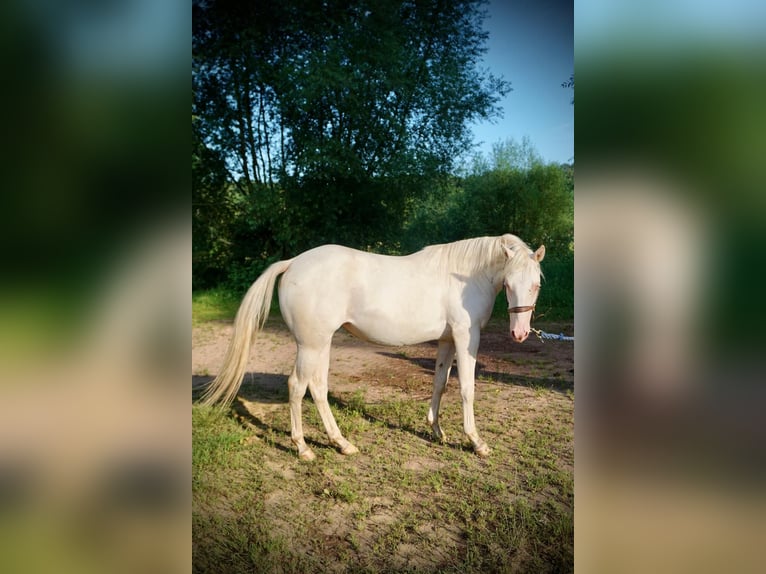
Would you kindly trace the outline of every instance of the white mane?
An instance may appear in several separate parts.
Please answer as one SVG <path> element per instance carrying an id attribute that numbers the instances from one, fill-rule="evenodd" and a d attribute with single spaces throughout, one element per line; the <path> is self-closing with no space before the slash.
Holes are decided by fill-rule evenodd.
<path id="1" fill-rule="evenodd" d="M 482 237 L 463 240 L 451 243 L 434 245 L 425 247 L 421 252 L 425 254 L 429 254 L 439 270 L 447 272 L 457 272 L 469 275 L 484 269 L 509 265 L 511 270 L 517 269 L 523 269 L 535 263 L 534 259 L 529 257 L 532 252 L 526 243 L 512 233 L 497 237 Z M 508 260 L 503 246 L 511 248 L 514 252 L 514 256 Z"/>

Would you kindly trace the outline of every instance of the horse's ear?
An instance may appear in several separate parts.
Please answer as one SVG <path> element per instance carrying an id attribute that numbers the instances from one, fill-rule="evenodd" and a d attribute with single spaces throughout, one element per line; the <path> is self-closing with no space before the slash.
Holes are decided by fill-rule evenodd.
<path id="1" fill-rule="evenodd" d="M 534 252 L 534 257 L 537 262 L 538 262 L 542 261 L 545 255 L 545 247 L 546 246 L 542 245 Z"/>
<path id="2" fill-rule="evenodd" d="M 502 246 L 504 251 L 507 258 L 507 259 L 511 259 L 514 255 L 514 251 L 507 245 L 503 244 Z"/>

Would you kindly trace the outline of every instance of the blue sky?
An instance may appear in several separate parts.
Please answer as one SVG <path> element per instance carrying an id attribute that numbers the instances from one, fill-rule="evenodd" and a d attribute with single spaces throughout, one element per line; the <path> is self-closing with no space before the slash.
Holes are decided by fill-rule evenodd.
<path id="1" fill-rule="evenodd" d="M 684 44 L 691 44 L 704 49 L 707 42 L 723 42 L 733 47 L 755 41 L 760 49 L 763 45 L 766 28 L 766 4 L 761 0 L 730 0 L 722 1 L 676 0 L 669 2 L 662 0 L 645 0 L 641 2 L 629 3 L 610 0 L 579 0 L 576 7 L 577 16 L 578 52 L 601 51 L 608 45 L 614 46 L 616 42 L 644 52 L 654 49 L 666 50 L 670 47 L 676 48 Z"/>
<path id="2" fill-rule="evenodd" d="M 573 20 L 573 0 L 492 0 L 488 7 L 489 15 L 484 24 L 489 36 L 483 67 L 511 82 L 513 90 L 498 103 L 503 108 L 503 117 L 493 121 L 473 124 L 474 141 L 481 144 L 476 150 L 486 154 L 490 151 L 493 143 L 510 138 L 520 141 L 524 136 L 528 136 L 544 160 L 551 162 L 568 162 L 574 159 L 574 106 L 570 104 L 573 92 L 560 86 L 574 71 Z"/>

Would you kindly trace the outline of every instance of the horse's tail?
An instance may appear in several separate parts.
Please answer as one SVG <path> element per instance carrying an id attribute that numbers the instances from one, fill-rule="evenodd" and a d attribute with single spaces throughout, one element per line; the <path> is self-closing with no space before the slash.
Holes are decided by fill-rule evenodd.
<path id="1" fill-rule="evenodd" d="M 234 320 L 234 332 L 225 356 L 224 363 L 218 375 L 205 392 L 201 400 L 201 404 L 210 405 L 220 401 L 222 408 L 228 406 L 233 400 L 241 384 L 248 360 L 251 346 L 258 331 L 262 329 L 269 313 L 273 291 L 277 277 L 288 269 L 293 259 L 274 263 L 253 283 L 245 295 Z"/>

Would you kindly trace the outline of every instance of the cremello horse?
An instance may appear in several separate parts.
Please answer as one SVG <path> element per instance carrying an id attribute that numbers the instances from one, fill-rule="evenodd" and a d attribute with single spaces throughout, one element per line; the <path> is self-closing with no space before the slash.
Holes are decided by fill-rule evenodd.
<path id="1" fill-rule="evenodd" d="M 531 317 L 539 291 L 541 274 L 539 262 L 544 258 L 545 247 L 541 246 L 534 252 L 516 236 L 507 234 L 500 237 L 483 237 L 427 247 L 414 254 L 398 257 L 367 253 L 335 245 L 317 247 L 294 258 L 273 264 L 252 285 L 243 300 L 234 321 L 234 331 L 221 372 L 206 391 L 202 402 L 230 404 L 237 392 L 245 372 L 252 340 L 266 320 L 276 279 L 280 274 L 279 301 L 282 315 L 297 343 L 297 354 L 294 368 L 288 380 L 292 439 L 302 459 L 311 460 L 315 456 L 303 438 L 301 407 L 305 391 L 309 389 L 330 439 L 344 455 L 356 453 L 358 449 L 342 436 L 328 404 L 328 374 L 332 336 L 340 327 L 365 340 L 380 344 L 396 346 L 439 340 L 432 397 L 427 419 L 436 438 L 443 441 L 445 437 L 438 421 L 440 402 L 456 355 L 462 401 L 464 430 L 479 455 L 486 456 L 491 451 L 477 433 L 473 411 L 475 369 L 481 329 L 489 320 L 497 294 L 504 287 L 509 308 L 511 337 L 521 343 L 528 337 Z"/>

